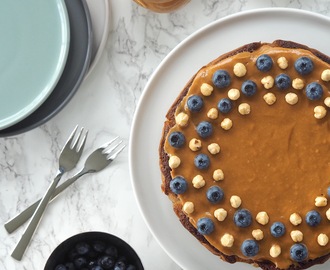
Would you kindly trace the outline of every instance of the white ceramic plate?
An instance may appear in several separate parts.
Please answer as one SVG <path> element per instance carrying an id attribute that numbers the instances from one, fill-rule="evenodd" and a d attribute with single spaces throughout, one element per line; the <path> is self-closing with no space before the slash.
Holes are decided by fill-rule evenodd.
<path id="1" fill-rule="evenodd" d="M 109 0 L 86 0 L 89 10 L 92 23 L 93 39 L 93 43 L 91 61 L 90 67 L 86 77 L 90 74 L 98 62 L 100 58 L 105 47 L 109 32 L 110 24 L 109 25 L 110 17 L 110 7 Z"/>
<path id="2" fill-rule="evenodd" d="M 172 210 L 172 206 L 167 197 L 160 190 L 161 178 L 158 161 L 158 148 L 166 113 L 187 82 L 201 67 L 222 54 L 247 43 L 258 41 L 271 42 L 276 39 L 290 40 L 304 44 L 317 49 L 326 54 L 330 55 L 330 35 L 328 35 L 330 26 L 330 18 L 301 10 L 274 8 L 270 9 L 262 9 L 235 14 L 215 22 L 196 32 L 181 43 L 167 56 L 154 73 L 147 85 L 143 93 L 134 118 L 130 140 L 130 150 L 129 157 L 131 177 L 138 203 L 145 220 L 154 236 L 165 250 L 173 259 L 178 264 L 183 268 L 189 270 L 213 269 L 230 270 L 251 270 L 256 268 L 249 265 L 240 263 L 232 265 L 222 261 L 208 251 L 191 235 L 184 229 Z M 314 270 L 329 270 L 330 262 L 310 268 Z"/>
<path id="3" fill-rule="evenodd" d="M 0 50 L 0 130 L 10 126 L 24 118 L 38 108 L 53 90 L 61 75 L 66 62 L 69 46 L 70 36 L 69 21 L 65 4 L 63 0 L 50 0 L 46 1 L 32 0 L 21 1 L 15 0 L 2 0 L 0 3 L 0 33 L 1 37 Z"/>

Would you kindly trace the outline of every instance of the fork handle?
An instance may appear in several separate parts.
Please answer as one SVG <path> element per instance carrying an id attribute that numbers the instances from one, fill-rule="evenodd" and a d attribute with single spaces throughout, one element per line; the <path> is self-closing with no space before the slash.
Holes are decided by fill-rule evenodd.
<path id="1" fill-rule="evenodd" d="M 5 223 L 4 226 L 8 233 L 12 233 L 13 232 L 22 225 L 31 217 L 38 206 L 41 200 L 40 198 L 39 200 L 35 202 L 28 207 L 20 213 Z M 56 188 L 54 193 L 50 200 L 50 202 L 54 200 L 58 195 L 72 184 L 79 178 L 87 173 L 91 172 L 92 171 L 82 170 L 81 171 L 77 173 L 71 178 L 67 180 L 57 187 Z"/>
<path id="2" fill-rule="evenodd" d="M 12 253 L 11 256 L 15 259 L 20 261 L 21 260 L 26 249 L 37 227 L 46 208 L 50 199 L 51 199 L 55 189 L 63 174 L 63 172 L 59 171 L 58 173 L 47 189 L 46 194 L 44 195 L 32 217 L 23 234 Z"/>

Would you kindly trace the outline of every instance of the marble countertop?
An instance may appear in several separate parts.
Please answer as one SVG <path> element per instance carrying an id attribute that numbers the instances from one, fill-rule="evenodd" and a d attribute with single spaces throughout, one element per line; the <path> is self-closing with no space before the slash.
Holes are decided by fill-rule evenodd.
<path id="1" fill-rule="evenodd" d="M 103 143 L 118 135 L 128 144 L 133 116 L 143 90 L 150 76 L 163 59 L 175 46 L 192 33 L 211 22 L 227 15 L 246 10 L 265 7 L 282 7 L 303 9 L 330 16 L 330 2 L 326 0 L 202 0 L 194 0 L 178 11 L 168 14 L 158 14 L 145 10 L 129 0 L 109 0 L 111 12 L 110 20 L 111 28 L 108 40 L 101 59 L 93 71 L 83 83 L 71 102 L 57 115 L 47 123 L 33 130 L 20 135 L 0 139 L 0 219 L 2 225 L 11 217 L 24 209 L 32 202 L 42 196 L 52 178 L 56 173 L 58 165 L 57 157 L 68 135 L 76 123 L 90 130 L 84 156 Z M 126 148 L 110 167 L 97 174 L 85 176 L 62 194 L 49 206 L 21 262 L 13 259 L 10 255 L 25 228 L 21 228 L 9 235 L 0 225 L 0 269 L 10 270 L 17 269 L 42 269 L 49 255 L 56 246 L 69 237 L 80 232 L 91 231 L 103 231 L 113 233 L 130 243 L 138 253 L 146 269 L 172 270 L 181 269 L 165 252 L 149 231 L 140 212 L 132 190 L 128 162 L 128 149 Z"/>

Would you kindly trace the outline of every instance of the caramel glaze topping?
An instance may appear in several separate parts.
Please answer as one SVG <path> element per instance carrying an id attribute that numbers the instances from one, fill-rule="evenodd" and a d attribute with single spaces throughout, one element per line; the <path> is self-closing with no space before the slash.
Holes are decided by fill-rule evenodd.
<path id="1" fill-rule="evenodd" d="M 315 206 L 315 197 L 322 196 L 328 199 L 327 190 L 330 184 L 330 112 L 328 107 L 324 105 L 325 98 L 330 96 L 330 82 L 321 81 L 321 74 L 325 69 L 329 69 L 330 65 L 322 61 L 307 50 L 299 49 L 288 49 L 264 45 L 254 52 L 243 52 L 201 69 L 194 79 L 187 94 L 178 106 L 175 115 L 183 112 L 190 117 L 186 126 L 174 125 L 169 132 L 180 131 L 185 135 L 185 144 L 180 148 L 173 148 L 166 139 L 165 150 L 169 156 L 178 156 L 182 163 L 176 168 L 172 168 L 171 177 L 182 176 L 187 180 L 188 186 L 187 191 L 177 196 L 183 204 L 191 201 L 194 206 L 193 212 L 188 214 L 190 221 L 195 227 L 200 218 L 209 217 L 215 225 L 213 233 L 204 236 L 209 243 L 226 255 L 234 255 L 246 259 L 240 248 L 245 239 L 253 239 L 252 231 L 259 229 L 263 232 L 263 239 L 257 241 L 260 248 L 259 252 L 251 258 L 255 261 L 271 261 L 280 269 L 285 269 L 296 262 L 290 258 L 290 248 L 295 243 L 289 234 L 296 229 L 303 233 L 302 243 L 308 248 L 308 260 L 317 258 L 330 252 L 330 243 L 322 247 L 317 240 L 319 235 L 324 234 L 330 237 L 330 222 L 325 214 L 330 205 L 319 207 Z M 269 75 L 274 78 L 281 73 L 289 75 L 291 79 L 301 78 L 305 86 L 311 82 L 317 82 L 322 85 L 324 91 L 322 99 L 311 101 L 306 97 L 305 89 L 297 90 L 291 86 L 285 90 L 280 90 L 275 86 L 266 90 L 261 82 L 262 78 Z M 227 114 L 219 112 L 217 119 L 211 119 L 206 115 L 211 108 L 217 108 L 218 100 L 228 97 L 228 91 L 233 88 L 241 89 L 242 83 L 249 79 L 257 83 L 257 93 L 249 97 L 241 93 L 238 99 L 232 101 L 233 109 Z M 244 229 L 236 226 L 232 218 L 236 210 L 245 208 L 252 213 L 252 224 Z M 302 56 L 306 56 L 313 60 L 314 66 L 312 73 L 301 76 L 294 68 L 295 60 Z M 222 89 L 217 88 L 212 81 L 212 74 L 218 69 L 226 70 L 232 79 L 230 85 Z M 217 184 L 224 192 L 224 198 L 216 204 L 210 203 L 206 197 L 207 188 Z M 271 71 L 261 72 L 256 68 L 256 58 L 263 54 L 268 54 L 274 61 Z M 187 98 L 192 95 L 199 95 L 205 103 L 199 112 L 191 112 L 186 106 Z M 209 121 L 213 127 L 212 136 L 205 138 L 200 138 L 195 129 L 200 121 Z M 200 170 L 194 166 L 194 157 L 200 153 L 205 153 L 210 159 L 209 169 Z M 306 213 L 312 210 L 318 211 L 322 219 L 320 225 L 313 227 L 309 226 L 305 220 Z M 270 226 L 275 222 L 281 222 L 285 225 L 286 233 L 278 238 L 271 235 Z M 245 65 L 247 72 L 243 77 L 237 77 L 232 70 L 237 62 Z M 324 106 L 328 113 L 323 119 L 317 119 L 313 116 L 315 106 Z M 195 137 L 203 141 L 200 150 L 192 151 L 189 147 L 189 141 Z M 233 235 L 234 241 L 231 247 L 224 247 L 219 239 L 226 234 Z M 197 175 L 202 175 L 206 185 L 198 189 L 193 187 L 192 180 Z M 262 225 L 256 221 L 257 213 L 265 211 L 269 217 L 269 223 Z M 227 210 L 227 217 L 221 222 L 214 217 L 214 211 L 220 208 Z M 204 96 L 199 89 L 204 82 L 215 88 L 209 96 Z M 292 106 L 285 101 L 285 95 L 290 92 L 295 93 L 299 101 Z M 276 102 L 269 106 L 262 97 L 270 91 L 276 96 Z M 238 112 L 238 106 L 243 103 L 250 104 L 250 113 L 244 116 Z M 289 220 L 292 213 L 298 213 L 302 219 L 301 225 L 293 225 Z M 212 155 L 206 147 L 212 143 L 217 143 L 221 149 L 219 153 Z M 224 118 L 232 119 L 233 126 L 228 130 L 221 129 L 221 123 Z M 241 199 L 241 205 L 235 210 L 229 200 L 234 194 Z M 213 172 L 220 168 L 224 173 L 224 179 L 220 181 L 213 180 Z M 277 63 L 279 57 L 286 57 L 289 66 L 282 70 Z M 277 244 L 282 252 L 275 258 L 270 255 L 270 249 Z"/>

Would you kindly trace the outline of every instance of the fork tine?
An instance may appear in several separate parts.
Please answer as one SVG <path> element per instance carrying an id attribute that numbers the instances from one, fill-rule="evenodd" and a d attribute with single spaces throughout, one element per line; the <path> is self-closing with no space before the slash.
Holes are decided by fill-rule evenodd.
<path id="1" fill-rule="evenodd" d="M 102 149 L 105 149 L 109 146 L 116 140 L 120 137 L 118 136 L 108 142 L 106 143 L 105 143 L 98 148 Z"/>
<path id="2" fill-rule="evenodd" d="M 63 148 L 63 149 L 68 147 L 71 148 L 72 143 L 78 128 L 78 125 L 76 125 L 74 129 L 70 135 L 68 139 Z"/>
<path id="3" fill-rule="evenodd" d="M 112 153 L 110 152 L 112 152 L 124 141 L 120 140 L 118 143 L 110 148 L 106 148 L 102 151 L 104 154 L 108 154 L 108 155 Z"/>
<path id="4" fill-rule="evenodd" d="M 108 155 L 107 159 L 112 161 L 113 160 L 117 157 L 120 152 L 122 152 L 122 150 L 126 147 L 125 143 L 121 148 L 119 148 L 116 152 L 111 155 Z"/>
<path id="5" fill-rule="evenodd" d="M 84 135 L 83 138 L 80 139 L 80 137 L 81 134 L 84 128 L 82 128 L 78 138 L 77 139 L 76 150 L 79 154 L 80 153 L 83 151 L 87 138 L 88 134 L 88 130 L 86 130 Z M 81 142 L 78 146 L 78 140 L 79 138 Z"/>

